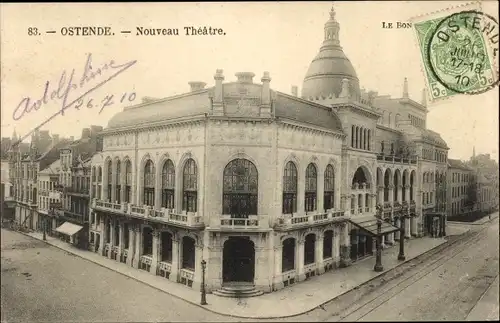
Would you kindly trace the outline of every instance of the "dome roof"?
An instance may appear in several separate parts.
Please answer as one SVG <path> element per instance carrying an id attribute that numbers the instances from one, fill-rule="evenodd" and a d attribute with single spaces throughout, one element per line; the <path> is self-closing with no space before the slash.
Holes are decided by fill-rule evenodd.
<path id="1" fill-rule="evenodd" d="M 338 96 L 342 89 L 342 80 L 345 79 L 349 80 L 349 92 L 350 96 L 358 97 L 360 94 L 359 81 L 353 66 L 343 51 L 338 38 L 339 30 L 339 25 L 335 18 L 335 12 L 332 7 L 330 14 L 330 18 L 325 25 L 325 38 L 319 52 L 311 63 L 304 79 L 302 90 L 302 97 L 306 98 L 313 97 L 328 97 L 331 95 Z"/>

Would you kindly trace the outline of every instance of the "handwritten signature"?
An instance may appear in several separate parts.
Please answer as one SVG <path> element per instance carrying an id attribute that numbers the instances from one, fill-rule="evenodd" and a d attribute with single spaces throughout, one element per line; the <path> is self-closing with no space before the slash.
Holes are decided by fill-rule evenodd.
<path id="1" fill-rule="evenodd" d="M 114 95 L 107 95 L 101 102 L 101 104 L 95 104 L 92 99 L 86 100 L 88 95 L 128 69 L 138 62 L 135 60 L 118 65 L 112 60 L 96 69 L 92 66 L 92 54 L 88 53 L 83 73 L 78 81 L 74 82 L 75 74 L 75 68 L 69 74 L 65 69 L 61 74 L 58 85 L 53 89 L 49 80 L 45 83 L 44 92 L 41 98 L 34 100 L 29 97 L 23 98 L 13 113 L 12 118 L 17 121 L 33 111 L 37 111 L 42 107 L 50 102 L 55 102 L 62 100 L 60 109 L 20 139 L 18 143 L 25 139 L 38 129 L 39 129 L 59 115 L 64 115 L 65 111 L 72 107 L 78 110 L 86 103 L 86 108 L 100 107 L 99 114 L 105 108 L 114 104 Z M 102 80 L 96 85 L 86 91 L 75 99 L 70 101 L 70 94 L 76 90 L 84 88 L 90 81 L 99 79 L 109 72 L 112 72 L 106 79 Z M 136 99 L 136 93 L 123 93 L 120 103 L 126 100 L 130 102 Z"/>

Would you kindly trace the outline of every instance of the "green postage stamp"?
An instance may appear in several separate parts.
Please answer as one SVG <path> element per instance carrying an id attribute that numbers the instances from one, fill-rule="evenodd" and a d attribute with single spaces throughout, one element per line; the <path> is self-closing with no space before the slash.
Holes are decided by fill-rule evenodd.
<path id="1" fill-rule="evenodd" d="M 496 62 L 498 51 L 498 23 L 495 18 L 482 12 L 479 3 L 471 3 L 412 19 L 413 25 L 417 40 L 423 69 L 430 99 L 434 101 L 445 99 L 458 94 L 466 94 L 471 95 L 483 93 L 495 87 L 498 83 L 498 71 Z"/>

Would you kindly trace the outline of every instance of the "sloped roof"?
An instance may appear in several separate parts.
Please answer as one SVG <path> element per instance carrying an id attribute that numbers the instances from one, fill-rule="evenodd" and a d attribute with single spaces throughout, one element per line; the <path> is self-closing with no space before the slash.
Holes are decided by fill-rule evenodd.
<path id="1" fill-rule="evenodd" d="M 210 95 L 214 88 L 210 88 L 171 97 L 151 102 L 147 102 L 126 108 L 111 118 L 108 124 L 108 129 L 142 125 L 186 117 L 202 116 L 206 113 L 209 113 L 211 108 L 211 99 Z M 341 122 L 337 115 L 330 108 L 283 93 L 271 90 L 272 104 L 275 116 L 325 128 L 339 132 L 343 132 Z M 242 84 L 235 82 L 223 83 L 224 102 L 227 106 L 234 105 L 234 100 L 247 99 L 244 94 L 239 97 L 237 92 L 241 89 L 247 90 L 251 95 L 247 98 L 255 100 L 260 100 L 260 95 L 262 84 L 248 83 L 250 84 Z M 238 115 L 238 112 L 233 111 L 227 115 L 242 117 L 250 117 L 244 112 Z M 254 94 L 258 93 L 258 97 Z"/>
<path id="2" fill-rule="evenodd" d="M 71 143 L 69 139 L 63 139 L 56 144 L 51 146 L 51 148 L 45 153 L 36 160 L 39 161 L 39 169 L 42 170 L 49 166 L 50 165 L 60 157 L 59 149 L 66 147 Z"/>
<path id="3" fill-rule="evenodd" d="M 448 158 L 448 164 L 450 168 L 462 169 L 463 170 L 471 171 L 473 170 L 469 167 L 462 161 L 461 160 Z"/>
<path id="4" fill-rule="evenodd" d="M 283 118 L 318 126 L 337 132 L 343 132 L 341 122 L 337 115 L 330 108 L 309 102 L 280 92 L 276 92 L 276 96 L 273 107 L 275 108 L 275 117 Z"/>
<path id="5" fill-rule="evenodd" d="M 39 174 L 44 174 L 48 175 L 57 174 L 60 172 L 61 168 L 61 161 L 62 160 L 58 159 L 39 172 Z"/>

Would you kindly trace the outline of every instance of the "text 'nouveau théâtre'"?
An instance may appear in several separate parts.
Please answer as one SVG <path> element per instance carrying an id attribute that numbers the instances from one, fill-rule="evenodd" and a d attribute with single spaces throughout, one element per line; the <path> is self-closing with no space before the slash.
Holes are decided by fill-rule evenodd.
<path id="1" fill-rule="evenodd" d="M 225 31 L 221 28 L 210 26 L 188 26 L 180 28 L 165 28 L 143 27 L 137 26 L 139 27 L 135 27 L 135 32 L 130 30 L 121 30 L 120 34 L 133 34 L 136 36 L 178 36 L 182 35 L 187 36 L 220 36 L 226 35 Z M 85 27 L 62 27 L 60 31 L 62 36 L 114 36 L 115 34 L 111 27 L 96 27 L 89 26 Z"/>

